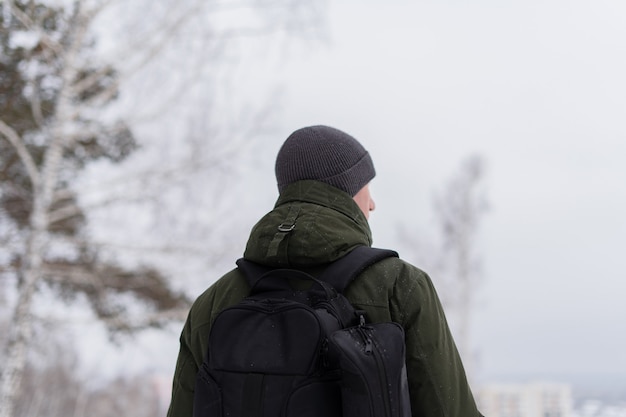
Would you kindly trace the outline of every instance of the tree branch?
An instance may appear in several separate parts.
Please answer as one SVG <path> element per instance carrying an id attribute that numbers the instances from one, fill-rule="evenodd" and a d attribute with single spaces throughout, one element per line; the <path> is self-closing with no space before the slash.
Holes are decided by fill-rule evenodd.
<path id="1" fill-rule="evenodd" d="M 172 321 L 184 321 L 189 313 L 189 308 L 176 308 L 152 313 L 139 316 L 116 315 L 116 316 L 103 320 L 106 325 L 111 329 L 119 331 L 134 331 L 151 327 L 157 327 Z"/>
<path id="2" fill-rule="evenodd" d="M 24 165 L 27 171 L 33 187 L 37 187 L 40 182 L 40 175 L 35 162 L 32 156 L 26 147 L 22 139 L 16 131 L 0 119 L 0 133 L 6 137 L 7 139 L 15 149 L 20 159 Z"/>
<path id="3" fill-rule="evenodd" d="M 44 119 L 42 110 L 41 105 L 40 93 L 37 83 L 31 82 L 32 93 L 32 97 L 30 101 L 31 109 L 32 114 L 35 122 L 39 128 L 42 128 L 44 124 Z"/>
<path id="4" fill-rule="evenodd" d="M 65 207 L 50 212 L 48 216 L 48 220 L 51 225 L 57 222 L 65 220 L 80 214 L 83 212 L 77 204 L 72 204 Z"/>
<path id="5" fill-rule="evenodd" d="M 27 29 L 35 31 L 41 36 L 41 41 L 48 47 L 56 53 L 58 53 L 62 50 L 62 46 L 57 42 L 50 38 L 44 31 L 40 30 L 42 28 L 36 24 L 30 17 L 19 9 L 15 4 L 14 0 L 7 0 L 7 3 L 10 8 L 11 12 Z"/>

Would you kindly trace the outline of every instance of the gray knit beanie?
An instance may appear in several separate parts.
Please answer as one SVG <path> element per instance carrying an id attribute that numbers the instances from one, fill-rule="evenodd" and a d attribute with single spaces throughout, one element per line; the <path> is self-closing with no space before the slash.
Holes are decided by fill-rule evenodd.
<path id="1" fill-rule="evenodd" d="M 342 190 L 353 196 L 374 178 L 375 170 L 370 155 L 355 138 L 337 129 L 326 126 L 312 126 L 297 130 L 290 135 L 282 146 L 277 156 L 275 170 L 279 192 L 291 183 L 302 180 L 316 180 L 326 183 Z"/>

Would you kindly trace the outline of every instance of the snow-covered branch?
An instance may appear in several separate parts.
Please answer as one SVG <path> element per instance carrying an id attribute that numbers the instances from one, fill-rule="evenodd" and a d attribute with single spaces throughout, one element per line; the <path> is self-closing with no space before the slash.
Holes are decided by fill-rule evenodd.
<path id="1" fill-rule="evenodd" d="M 29 177 L 34 188 L 40 183 L 40 175 L 32 156 L 26 147 L 24 142 L 17 132 L 2 120 L 0 118 L 0 132 L 12 145 L 20 158 L 26 169 Z"/>
<path id="2" fill-rule="evenodd" d="M 63 48 L 61 44 L 53 39 L 46 33 L 42 29 L 41 23 L 34 20 L 26 13 L 22 11 L 19 7 L 17 7 L 14 0 L 4 0 L 10 8 L 11 12 L 16 19 L 19 20 L 26 29 L 35 32 L 39 36 L 42 43 L 56 53 L 61 52 Z"/>

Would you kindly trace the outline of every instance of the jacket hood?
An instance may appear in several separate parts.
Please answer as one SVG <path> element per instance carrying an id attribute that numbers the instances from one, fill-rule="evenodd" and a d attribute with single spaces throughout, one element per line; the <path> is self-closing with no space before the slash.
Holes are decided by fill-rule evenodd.
<path id="1" fill-rule="evenodd" d="M 371 232 L 367 219 L 350 195 L 334 187 L 318 181 L 305 180 L 293 183 L 284 189 L 278 199 L 274 209 L 264 216 L 252 229 L 244 255 L 245 259 L 258 263 L 274 267 L 308 267 L 331 262 L 342 257 L 357 246 L 371 246 L 372 242 Z"/>

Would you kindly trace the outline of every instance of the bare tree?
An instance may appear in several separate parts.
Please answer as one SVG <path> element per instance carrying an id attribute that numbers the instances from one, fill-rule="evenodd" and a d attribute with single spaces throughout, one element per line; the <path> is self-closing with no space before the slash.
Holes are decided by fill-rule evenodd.
<path id="1" fill-rule="evenodd" d="M 443 289 L 443 302 L 455 316 L 457 333 L 456 337 L 460 352 L 470 376 L 475 372 L 474 355 L 472 351 L 471 327 L 475 298 L 481 279 L 481 259 L 477 242 L 480 223 L 488 207 L 482 181 L 484 177 L 485 165 L 484 160 L 478 156 L 473 156 L 463 161 L 459 171 L 446 185 L 442 192 L 436 195 L 434 202 L 435 211 L 442 239 L 442 243 L 437 272 Z"/>
<path id="2" fill-rule="evenodd" d="M 13 417 L 47 416 L 52 417 L 89 417 L 122 416 L 149 417 L 166 414 L 159 380 L 149 373 L 118 377 L 109 380 L 95 375 L 80 375 L 75 371 L 79 365 L 76 353 L 72 346 L 62 345 L 54 340 L 51 344 L 45 333 L 38 331 L 33 340 L 37 347 L 29 352 L 29 360 L 25 367 L 16 402 Z M 54 361 L 45 360 L 46 357 L 55 357 Z"/>
<path id="3" fill-rule="evenodd" d="M 121 377 L 113 380 L 98 389 L 86 393 L 82 413 L 77 415 L 100 417 L 127 416 L 137 416 L 148 417 L 162 415 L 165 411 L 160 408 L 161 401 L 158 390 L 152 375 L 146 374 L 129 377 Z"/>
<path id="4" fill-rule="evenodd" d="M 64 417 L 69 416 L 82 417 L 86 416 L 95 417 L 120 417 L 124 416 L 145 417 L 164 415 L 165 411 L 160 405 L 162 401 L 153 375 L 147 374 L 116 378 L 110 381 L 104 381 L 96 387 L 88 387 L 85 381 L 75 375 L 71 362 L 60 360 L 42 367 L 27 366 L 24 375 L 14 417 L 28 417 L 45 415 L 51 417 Z"/>
<path id="5" fill-rule="evenodd" d="M 436 226 L 434 243 L 416 239 L 415 234 L 408 234 L 404 228 L 399 231 L 400 238 L 411 250 L 412 255 L 419 259 L 419 263 L 432 273 L 452 328 L 461 355 L 464 361 L 468 375 L 472 378 L 475 371 L 475 356 L 472 350 L 471 327 L 476 295 L 480 286 L 482 274 L 481 265 L 481 255 L 478 242 L 480 225 L 488 207 L 486 193 L 484 189 L 485 161 L 479 156 L 475 155 L 463 160 L 460 168 L 433 198 L 433 205 Z"/>

